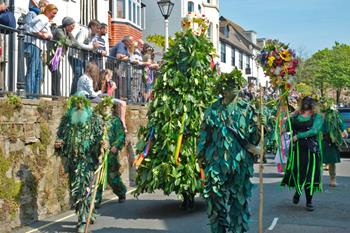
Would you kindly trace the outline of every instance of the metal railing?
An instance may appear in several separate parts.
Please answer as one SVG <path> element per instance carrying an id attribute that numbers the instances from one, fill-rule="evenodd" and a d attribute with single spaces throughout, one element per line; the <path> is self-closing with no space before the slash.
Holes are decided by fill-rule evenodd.
<path id="1" fill-rule="evenodd" d="M 21 20 L 19 20 L 17 29 L 9 28 L 0 24 L 0 95 L 9 92 L 15 93 L 25 98 L 50 97 L 68 97 L 73 94 L 72 88 L 73 81 L 78 79 L 85 69 L 85 65 L 89 62 L 96 62 L 100 69 L 110 69 L 113 73 L 113 81 L 117 83 L 117 88 L 114 94 L 116 98 L 125 100 L 130 104 L 145 103 L 145 97 L 144 67 L 139 65 L 135 65 L 128 62 L 118 60 L 114 57 L 104 57 L 97 53 L 79 48 L 69 47 L 63 50 L 57 70 L 53 70 L 50 64 L 53 54 L 58 42 L 53 40 L 47 41 L 25 32 L 24 26 Z M 35 59 L 35 64 L 31 64 L 31 59 Z M 151 72 L 158 73 L 155 70 Z M 60 80 L 59 84 L 56 80 Z"/>

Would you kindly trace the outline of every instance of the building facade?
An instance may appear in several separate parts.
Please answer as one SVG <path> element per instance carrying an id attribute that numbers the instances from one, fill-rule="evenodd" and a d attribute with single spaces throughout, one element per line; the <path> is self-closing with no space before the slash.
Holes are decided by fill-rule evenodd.
<path id="1" fill-rule="evenodd" d="M 142 33 L 145 23 L 145 4 L 140 0 L 57 0 L 53 1 L 51 0 L 50 2 L 55 4 L 59 9 L 54 21 L 58 25 L 60 25 L 62 20 L 65 16 L 70 16 L 77 22 L 86 26 L 91 19 L 97 19 L 102 23 L 106 23 L 109 27 L 108 34 L 109 44 L 112 46 L 118 42 L 122 38 L 127 35 L 131 35 L 136 39 L 142 38 Z M 40 0 L 13 0 L 15 11 L 17 18 L 22 14 L 26 14 L 32 1 L 38 2 Z"/>
<path id="2" fill-rule="evenodd" d="M 110 34 L 109 41 L 111 45 L 115 44 L 125 36 L 128 35 L 133 36 L 134 39 L 141 39 L 143 30 L 145 26 L 146 12 L 146 5 L 140 0 L 110 0 L 109 5 L 110 10 L 109 19 L 109 26 L 110 24 L 109 33 Z"/>
<path id="3" fill-rule="evenodd" d="M 266 77 L 261 66 L 257 63 L 255 59 L 260 51 L 264 44 L 265 39 L 257 39 L 257 35 L 255 31 L 247 31 L 237 24 L 231 21 L 224 17 L 220 17 L 220 68 L 221 72 L 228 73 L 232 71 L 236 67 L 241 71 L 243 75 L 249 82 L 253 82 L 256 84 L 260 84 L 264 86 L 268 85 L 269 77 Z"/>
<path id="4" fill-rule="evenodd" d="M 209 30 L 208 31 L 208 35 L 212 42 L 215 48 L 218 49 L 219 45 L 219 0 L 172 0 L 175 4 L 172 12 L 169 18 L 169 36 L 174 37 L 175 33 L 182 30 L 181 25 L 182 20 L 189 12 L 193 12 L 204 15 L 207 17 L 210 22 Z M 146 12 L 147 17 L 145 21 L 145 24 L 143 36 L 144 40 L 151 35 L 157 34 L 164 35 L 165 30 L 164 27 L 164 19 L 160 12 L 157 4 L 157 0 L 143 0 L 147 7 Z"/>

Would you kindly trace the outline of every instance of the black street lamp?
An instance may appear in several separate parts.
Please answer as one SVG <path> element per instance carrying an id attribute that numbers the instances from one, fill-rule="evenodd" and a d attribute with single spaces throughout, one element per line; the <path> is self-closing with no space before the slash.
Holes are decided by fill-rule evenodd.
<path id="1" fill-rule="evenodd" d="M 170 16 L 174 6 L 174 3 L 170 0 L 158 0 L 157 3 L 161 12 L 162 16 L 163 15 L 165 22 L 165 50 L 167 50 L 169 46 L 168 41 L 168 19 Z"/>

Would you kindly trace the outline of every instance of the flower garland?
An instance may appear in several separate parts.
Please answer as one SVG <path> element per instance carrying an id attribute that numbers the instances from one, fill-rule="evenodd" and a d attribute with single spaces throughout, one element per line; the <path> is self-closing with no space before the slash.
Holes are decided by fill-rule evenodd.
<path id="1" fill-rule="evenodd" d="M 289 46 L 282 43 L 277 40 L 271 40 L 267 42 L 265 46 L 257 57 L 257 60 L 263 68 L 265 75 L 270 76 L 270 82 L 272 86 L 279 89 L 280 95 L 277 101 L 277 113 L 275 125 L 274 136 L 274 140 L 276 141 L 279 148 L 282 148 L 283 132 L 284 134 L 285 130 L 291 132 L 292 128 L 289 111 L 289 94 L 291 93 L 294 81 L 294 75 L 296 74 L 297 68 L 299 62 L 293 49 L 289 48 Z M 294 145 L 292 141 L 290 147 L 290 152 L 292 157 Z M 280 159 L 282 156 L 280 153 Z"/>
<path id="2" fill-rule="evenodd" d="M 189 12 L 182 22 L 182 28 L 185 30 L 191 30 L 195 36 L 200 36 L 206 33 L 209 27 L 209 20 L 206 18 L 204 14 L 203 15 L 199 15 L 199 14 L 193 12 Z"/>
<path id="3" fill-rule="evenodd" d="M 261 65 L 263 69 L 265 74 L 271 78 L 271 84 L 274 86 L 279 88 L 283 90 L 291 90 L 293 80 L 296 73 L 297 66 L 299 62 L 297 58 L 294 50 L 289 48 L 288 46 L 276 40 L 271 40 L 273 41 L 268 41 L 266 45 L 258 56 L 257 59 Z"/>

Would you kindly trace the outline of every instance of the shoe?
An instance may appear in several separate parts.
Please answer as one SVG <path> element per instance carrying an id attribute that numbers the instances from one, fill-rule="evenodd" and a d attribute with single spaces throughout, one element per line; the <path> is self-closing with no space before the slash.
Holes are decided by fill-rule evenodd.
<path id="1" fill-rule="evenodd" d="M 81 224 L 77 225 L 77 233 L 84 233 L 85 231 L 85 224 Z"/>
<path id="2" fill-rule="evenodd" d="M 126 200 L 126 196 L 123 196 L 119 197 L 118 203 L 119 202 L 120 203 L 124 203 Z"/>
<path id="3" fill-rule="evenodd" d="M 335 176 L 330 178 L 330 182 L 329 186 L 332 187 L 336 187 L 337 185 Z"/>
<path id="4" fill-rule="evenodd" d="M 309 211 L 314 211 L 314 205 L 313 207 L 312 203 L 307 203 L 306 206 L 306 210 Z"/>
<path id="5" fill-rule="evenodd" d="M 295 204 L 295 205 L 299 203 L 300 197 L 300 195 L 296 193 L 295 193 L 293 197 L 293 204 Z"/>

